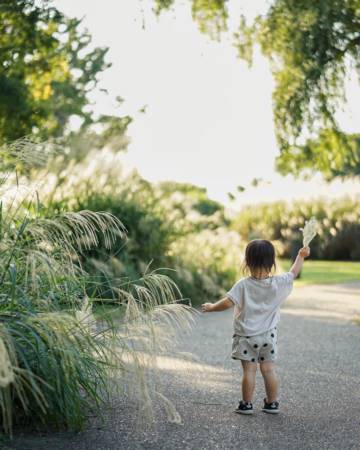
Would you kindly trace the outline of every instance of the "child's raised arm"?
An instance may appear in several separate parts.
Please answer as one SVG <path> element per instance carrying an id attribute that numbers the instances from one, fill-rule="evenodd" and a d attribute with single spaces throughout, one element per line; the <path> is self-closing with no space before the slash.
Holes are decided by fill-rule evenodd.
<path id="1" fill-rule="evenodd" d="M 234 306 L 234 304 L 228 297 L 224 297 L 224 298 L 220 300 L 215 303 L 206 303 L 202 304 L 201 309 L 202 307 L 202 312 L 214 312 L 223 311 L 228 309 Z"/>
<path id="2" fill-rule="evenodd" d="M 304 263 L 304 259 L 310 255 L 310 248 L 308 247 L 304 247 L 299 250 L 299 251 L 297 256 L 290 270 L 290 272 L 292 272 L 294 276 L 294 278 L 296 278 L 300 272 L 303 264 Z"/>

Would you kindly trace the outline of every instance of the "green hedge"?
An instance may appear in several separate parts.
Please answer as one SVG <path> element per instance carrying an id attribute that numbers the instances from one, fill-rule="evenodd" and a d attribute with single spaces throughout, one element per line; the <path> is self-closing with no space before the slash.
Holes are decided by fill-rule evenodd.
<path id="1" fill-rule="evenodd" d="M 289 203 L 281 201 L 244 207 L 233 221 L 232 226 L 246 241 L 259 237 L 275 241 L 279 256 L 292 258 L 302 242 L 302 237 L 300 229 L 311 216 L 315 216 L 319 223 L 319 234 L 311 244 L 312 252 L 312 258 L 318 259 L 341 260 L 360 260 L 360 198 L 343 197 L 335 200 L 324 199 L 320 198 L 312 201 L 296 201 Z"/>
<path id="2" fill-rule="evenodd" d="M 105 152 L 99 152 L 63 170 L 60 174 L 54 171 L 53 185 L 44 201 L 47 209 L 57 212 L 71 208 L 75 210 L 105 211 L 120 219 L 126 228 L 128 237 L 126 244 L 121 239 L 115 244 L 113 252 L 103 251 L 102 245 L 83 254 L 82 262 L 87 271 L 96 276 L 101 282 L 101 288 L 90 294 L 108 298 L 114 295 L 113 286 L 118 287 L 116 280 L 126 278 L 133 280 L 141 276 L 149 267 L 154 270 L 168 268 L 163 271 L 177 283 L 184 297 L 194 303 L 219 297 L 233 284 L 239 274 L 242 247 L 239 235 L 229 229 L 223 206 L 207 197 L 206 190 L 192 185 L 170 182 L 155 185 L 147 182 L 135 172 L 128 173 L 124 170 L 121 156 Z"/>

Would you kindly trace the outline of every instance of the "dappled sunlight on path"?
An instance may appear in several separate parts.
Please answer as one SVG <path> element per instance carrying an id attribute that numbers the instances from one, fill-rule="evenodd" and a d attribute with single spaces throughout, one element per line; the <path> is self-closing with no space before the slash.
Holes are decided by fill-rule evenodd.
<path id="1" fill-rule="evenodd" d="M 181 424 L 168 423 L 163 410 L 157 410 L 159 419 L 155 428 L 137 429 L 134 421 L 137 411 L 136 405 L 121 397 L 114 402 L 113 408 L 106 411 L 104 424 L 95 418 L 84 432 L 76 434 L 66 433 L 57 433 L 38 438 L 28 436 L 16 440 L 12 448 L 34 450 L 136 449 L 171 450 L 175 449 L 210 450 L 214 449 L 267 450 L 320 450 L 359 449 L 360 444 L 360 327 L 352 322 L 354 315 L 360 314 L 360 283 L 351 283 L 344 285 L 307 286 L 296 289 L 284 306 L 279 327 L 279 351 L 278 370 L 281 388 L 280 392 L 281 412 L 277 417 L 264 414 L 260 411 L 264 390 L 260 374 L 257 374 L 257 383 L 254 401 L 255 413 L 251 418 L 232 413 L 239 399 L 241 374 L 239 362 L 231 360 L 230 355 L 232 328 L 232 311 L 199 315 L 192 333 L 185 337 L 176 353 L 158 356 L 159 382 L 157 388 L 172 401 L 182 419 Z"/>

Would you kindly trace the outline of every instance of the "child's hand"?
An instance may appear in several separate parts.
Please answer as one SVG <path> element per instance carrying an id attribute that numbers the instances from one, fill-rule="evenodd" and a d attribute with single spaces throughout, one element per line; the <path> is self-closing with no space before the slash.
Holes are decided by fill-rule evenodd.
<path id="1" fill-rule="evenodd" d="M 307 258 L 310 254 L 310 247 L 307 246 L 302 248 L 299 251 L 299 256 L 304 257 L 302 258 Z"/>
<path id="2" fill-rule="evenodd" d="M 203 312 L 211 312 L 213 308 L 213 304 L 211 303 L 205 303 L 201 305 L 202 311 Z"/>

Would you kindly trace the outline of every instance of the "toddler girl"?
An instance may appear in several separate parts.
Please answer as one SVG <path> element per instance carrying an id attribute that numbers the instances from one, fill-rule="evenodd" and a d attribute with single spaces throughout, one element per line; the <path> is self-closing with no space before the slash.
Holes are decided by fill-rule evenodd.
<path id="1" fill-rule="evenodd" d="M 305 258 L 310 255 L 310 247 L 304 247 L 299 250 L 297 257 L 289 272 L 279 275 L 271 275 L 272 269 L 276 267 L 275 262 L 275 252 L 272 243 L 266 240 L 253 240 L 247 246 L 245 254 L 245 266 L 251 276 L 240 279 L 231 289 L 224 298 L 215 303 L 203 303 L 202 312 L 209 312 L 222 311 L 235 306 L 234 317 L 234 330 L 232 346 L 232 358 L 240 360 L 243 368 L 242 391 L 242 398 L 235 412 L 242 414 L 253 414 L 252 400 L 255 384 L 255 378 L 258 362 L 264 380 L 266 396 L 262 410 L 268 413 L 279 413 L 278 388 L 278 383 L 275 371 L 275 362 L 277 355 L 277 327 L 280 317 L 280 307 L 291 292 L 294 278 L 299 274 Z"/>

